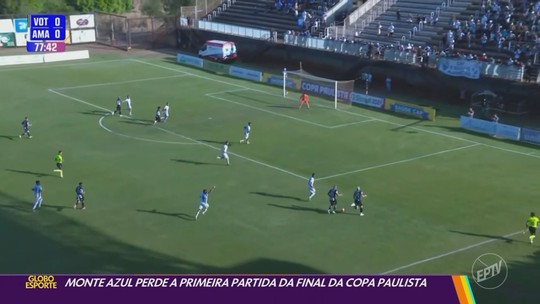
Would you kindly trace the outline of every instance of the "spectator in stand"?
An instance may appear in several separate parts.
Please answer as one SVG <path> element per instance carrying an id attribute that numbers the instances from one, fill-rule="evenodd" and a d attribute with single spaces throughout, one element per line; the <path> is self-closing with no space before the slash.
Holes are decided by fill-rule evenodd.
<path id="1" fill-rule="evenodd" d="M 467 115 L 471 118 L 475 117 L 474 116 L 474 109 L 471 107 L 470 107 L 467 113 Z"/>
<path id="2" fill-rule="evenodd" d="M 499 122 L 499 118 L 497 114 L 493 114 L 492 119 L 492 120 L 494 123 L 498 123 Z"/>
<path id="3" fill-rule="evenodd" d="M 378 33 L 377 31 L 378 36 L 380 36 L 382 32 L 382 26 L 380 21 L 378 24 Z"/>
<path id="4" fill-rule="evenodd" d="M 396 14 L 397 21 L 400 21 L 401 17 L 400 9 L 398 7 Z"/>
<path id="5" fill-rule="evenodd" d="M 393 23 L 391 23 L 388 28 L 388 37 L 393 37 L 394 31 L 395 31 L 395 27 L 394 27 Z"/>

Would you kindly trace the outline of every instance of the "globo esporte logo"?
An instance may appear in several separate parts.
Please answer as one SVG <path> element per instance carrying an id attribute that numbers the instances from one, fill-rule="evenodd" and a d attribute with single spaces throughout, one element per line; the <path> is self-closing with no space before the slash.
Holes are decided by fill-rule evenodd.
<path id="1" fill-rule="evenodd" d="M 56 289 L 57 287 L 57 283 L 53 275 L 29 275 L 26 282 L 25 283 L 25 288 L 28 289 Z"/>

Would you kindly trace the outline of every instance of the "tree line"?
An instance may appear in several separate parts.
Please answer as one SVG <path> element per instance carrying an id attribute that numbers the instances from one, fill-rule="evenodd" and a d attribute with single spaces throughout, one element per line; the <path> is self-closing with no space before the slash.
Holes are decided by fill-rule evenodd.
<path id="1" fill-rule="evenodd" d="M 0 0 L 0 14 L 5 15 L 22 15 L 36 13 L 51 13 L 88 12 L 97 11 L 115 13 L 123 13 L 131 11 L 134 5 L 132 0 Z M 140 8 L 143 13 L 147 15 L 156 16 L 164 14 L 176 14 L 180 12 L 180 7 L 192 5 L 196 0 L 144 0 Z"/>

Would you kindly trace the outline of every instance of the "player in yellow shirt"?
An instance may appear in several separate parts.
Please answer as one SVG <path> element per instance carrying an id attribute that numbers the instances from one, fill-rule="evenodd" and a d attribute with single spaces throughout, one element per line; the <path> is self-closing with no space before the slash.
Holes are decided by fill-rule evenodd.
<path id="1" fill-rule="evenodd" d="M 526 223 L 526 227 L 528 228 L 530 234 L 529 239 L 530 239 L 530 243 L 533 244 L 534 239 L 536 236 L 536 232 L 538 225 L 539 221 L 540 221 L 538 217 L 536 216 L 534 212 L 531 212 L 529 217 Z"/>
<path id="2" fill-rule="evenodd" d="M 63 178 L 63 162 L 62 151 L 58 151 L 58 153 L 55 158 L 57 169 L 53 170 L 54 172 L 58 172 L 60 173 L 60 177 Z"/>

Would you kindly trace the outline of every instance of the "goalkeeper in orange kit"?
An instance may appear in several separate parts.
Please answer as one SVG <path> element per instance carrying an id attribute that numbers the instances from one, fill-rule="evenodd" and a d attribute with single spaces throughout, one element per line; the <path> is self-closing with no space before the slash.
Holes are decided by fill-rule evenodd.
<path id="1" fill-rule="evenodd" d="M 300 97 L 299 102 L 299 111 L 305 103 L 308 109 L 310 109 L 309 100 L 309 95 L 305 92 L 304 91 Z"/>

